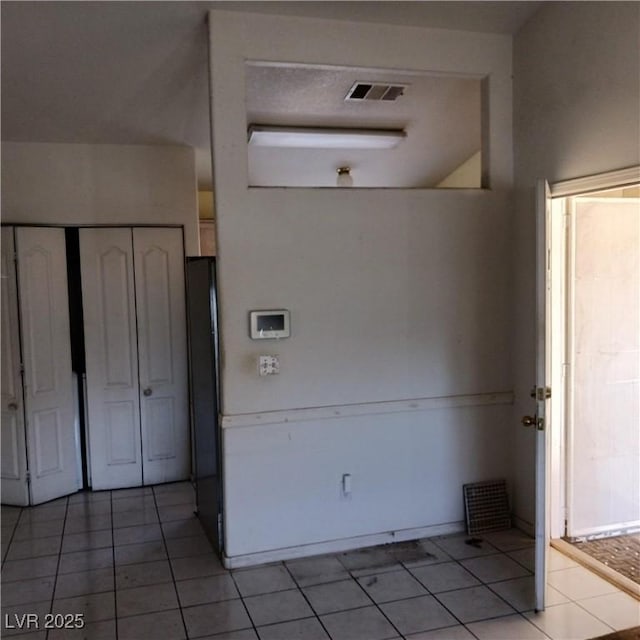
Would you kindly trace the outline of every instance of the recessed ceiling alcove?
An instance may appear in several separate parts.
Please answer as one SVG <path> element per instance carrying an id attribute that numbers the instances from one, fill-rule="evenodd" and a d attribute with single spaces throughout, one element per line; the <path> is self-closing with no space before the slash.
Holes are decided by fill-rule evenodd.
<path id="1" fill-rule="evenodd" d="M 248 144 L 249 186 L 335 187 L 339 167 L 350 167 L 354 187 L 434 188 L 441 186 L 480 188 L 480 157 L 482 134 L 482 78 L 370 69 L 254 63 L 246 63 L 246 93 L 247 127 L 297 127 L 310 129 L 403 131 L 405 135 L 396 145 L 385 148 L 360 148 L 347 142 L 343 146 L 323 143 L 286 146 Z M 461 167 L 462 178 L 451 184 L 442 182 Z"/>

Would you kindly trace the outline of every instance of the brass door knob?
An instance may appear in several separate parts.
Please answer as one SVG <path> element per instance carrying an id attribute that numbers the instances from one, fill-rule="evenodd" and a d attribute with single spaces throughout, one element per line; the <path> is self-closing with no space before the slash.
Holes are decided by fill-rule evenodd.
<path id="1" fill-rule="evenodd" d="M 532 416 L 523 416 L 521 422 L 523 426 L 528 427 L 536 426 L 537 422 L 536 418 Z"/>

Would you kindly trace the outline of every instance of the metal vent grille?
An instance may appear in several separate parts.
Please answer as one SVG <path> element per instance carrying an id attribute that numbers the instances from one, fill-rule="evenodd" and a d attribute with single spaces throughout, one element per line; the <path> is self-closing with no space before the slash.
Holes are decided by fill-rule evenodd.
<path id="1" fill-rule="evenodd" d="M 408 85 L 381 83 L 374 83 L 356 82 L 351 88 L 345 97 L 345 101 L 394 101 L 403 94 Z"/>
<path id="2" fill-rule="evenodd" d="M 463 486 L 468 535 L 475 535 L 491 531 L 507 529 L 511 527 L 511 520 L 505 479 L 467 484 Z"/>

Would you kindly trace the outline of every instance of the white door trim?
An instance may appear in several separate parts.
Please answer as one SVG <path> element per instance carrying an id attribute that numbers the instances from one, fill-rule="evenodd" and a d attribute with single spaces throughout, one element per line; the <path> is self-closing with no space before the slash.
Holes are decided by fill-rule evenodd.
<path id="1" fill-rule="evenodd" d="M 551 197 L 556 198 L 565 197 L 573 195 L 581 195 L 596 191 L 612 188 L 623 188 L 640 182 L 640 165 L 623 169 L 557 182 L 550 185 Z"/>

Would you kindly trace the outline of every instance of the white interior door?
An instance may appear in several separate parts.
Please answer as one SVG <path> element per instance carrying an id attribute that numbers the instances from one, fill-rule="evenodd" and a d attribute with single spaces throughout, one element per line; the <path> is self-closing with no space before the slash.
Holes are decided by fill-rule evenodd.
<path id="1" fill-rule="evenodd" d="M 536 198 L 536 258 L 537 262 L 536 285 L 536 414 L 534 424 L 536 431 L 536 512 L 535 535 L 535 607 L 537 611 L 544 611 L 547 579 L 547 556 L 550 540 L 547 509 L 549 485 L 547 481 L 548 418 L 551 414 L 548 408 L 550 393 L 550 362 L 551 338 L 549 329 L 551 325 L 549 316 L 551 311 L 550 298 L 550 231 L 551 199 L 549 185 L 542 179 L 537 185 Z"/>
<path id="2" fill-rule="evenodd" d="M 80 229 L 80 248 L 86 361 L 87 407 L 89 448 L 91 463 L 91 482 L 93 489 L 101 489 L 138 486 L 142 484 L 142 464 L 140 434 L 140 414 L 132 236 L 129 228 Z"/>
<path id="3" fill-rule="evenodd" d="M 17 291 L 15 260 L 14 232 L 12 227 L 3 227 L 1 246 L 1 328 L 1 346 L 2 350 L 0 387 L 1 394 L 1 500 L 3 504 L 25 506 L 29 501 L 27 479 L 27 467 L 22 384 Z"/>
<path id="4" fill-rule="evenodd" d="M 139 360 L 140 402 L 144 485 L 187 479 L 190 471 L 190 427 L 189 423 L 184 264 L 183 238 L 181 229 L 161 228 L 134 228 L 133 233 Z"/>
<path id="5" fill-rule="evenodd" d="M 36 504 L 77 491 L 78 487 L 74 416 L 73 384 L 70 341 L 65 232 L 62 228 L 16 228 L 16 241 L 24 370 L 24 389 L 27 453 L 30 482 L 31 504 Z"/>

